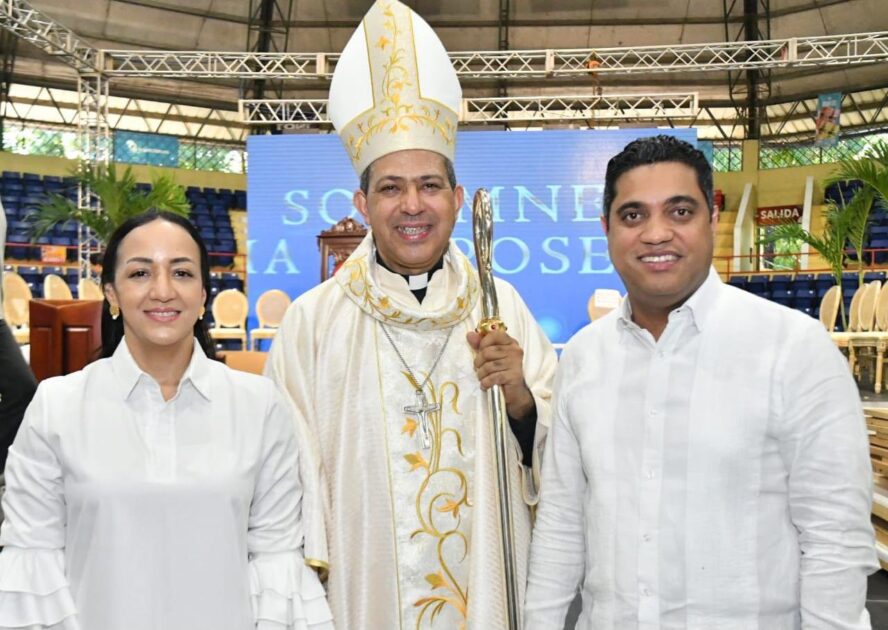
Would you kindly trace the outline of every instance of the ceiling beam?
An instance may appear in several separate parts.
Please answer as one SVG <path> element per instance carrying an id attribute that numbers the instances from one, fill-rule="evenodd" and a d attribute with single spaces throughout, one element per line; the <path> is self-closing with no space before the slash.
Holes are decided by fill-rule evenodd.
<path id="1" fill-rule="evenodd" d="M 721 25 L 725 18 L 721 15 L 687 17 L 676 15 L 663 15 L 658 17 L 599 19 L 591 20 L 587 17 L 577 18 L 520 18 L 510 17 L 507 23 L 509 27 L 522 28 L 545 28 L 602 26 L 602 27 L 625 26 L 630 27 L 672 25 Z M 112 0 L 118 3 L 138 6 L 187 15 L 248 25 L 248 17 L 234 14 L 200 10 L 175 3 L 156 0 Z M 481 19 L 447 18 L 424 15 L 424 19 L 435 29 L 478 27 L 483 28 L 499 28 L 500 19 Z M 304 29 L 355 29 L 361 18 L 351 19 L 291 20 L 273 25 Z M 772 18 L 788 17 L 837 5 L 852 3 L 856 0 L 815 0 L 798 5 L 772 10 Z M 730 18 L 733 22 L 742 23 L 742 15 Z"/>

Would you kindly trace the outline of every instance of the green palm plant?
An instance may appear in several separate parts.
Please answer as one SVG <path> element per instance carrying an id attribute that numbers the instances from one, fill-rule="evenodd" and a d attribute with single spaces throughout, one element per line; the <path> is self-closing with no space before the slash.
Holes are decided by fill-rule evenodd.
<path id="1" fill-rule="evenodd" d="M 861 209 L 862 203 L 855 205 L 853 200 L 841 207 L 831 202 L 827 208 L 825 226 L 821 235 L 814 234 L 797 223 L 788 223 L 774 226 L 768 235 L 761 240 L 765 243 L 790 241 L 804 243 L 819 254 L 828 264 L 837 284 L 841 285 L 843 269 L 846 263 L 846 245 L 855 229 L 855 224 L 860 222 Z M 840 301 L 840 309 L 843 328 L 847 329 L 847 321 L 843 301 Z M 869 207 L 865 212 L 869 214 Z"/>
<path id="2" fill-rule="evenodd" d="M 40 204 L 30 216 L 34 238 L 38 238 L 51 230 L 55 225 L 73 220 L 89 228 L 99 241 L 105 243 L 116 228 L 130 218 L 150 209 L 166 210 L 187 217 L 190 206 L 183 187 L 177 184 L 172 176 L 164 174 L 154 175 L 151 188 L 147 191 L 140 190 L 131 167 L 127 167 L 119 177 L 115 164 L 110 164 L 91 171 L 74 174 L 82 184 L 98 197 L 102 207 L 102 212 L 78 208 L 77 203 L 58 193 L 50 193 L 44 203 Z"/>
<path id="3" fill-rule="evenodd" d="M 860 203 L 858 220 L 852 228 L 852 232 L 849 236 L 849 243 L 857 254 L 859 282 L 863 283 L 864 266 L 863 251 L 869 227 L 869 210 L 878 205 L 888 209 L 888 143 L 878 141 L 869 147 L 862 158 L 839 161 L 835 174 L 826 181 L 827 186 L 834 183 L 858 180 L 864 185 L 856 191 L 848 205 Z"/>
<path id="4" fill-rule="evenodd" d="M 869 227 L 871 210 L 876 204 L 888 209 L 888 143 L 877 141 L 871 145 L 864 157 L 840 161 L 834 174 L 826 180 L 825 184 L 858 180 L 863 184 L 847 203 L 843 200 L 840 204 L 830 201 L 827 210 L 825 226 L 822 235 L 816 235 L 806 230 L 799 224 L 787 224 L 776 226 L 761 242 L 786 242 L 791 239 L 805 243 L 825 260 L 829 266 L 837 284 L 841 286 L 842 272 L 849 260 L 847 253 L 849 247 L 855 254 L 859 285 L 863 283 L 865 268 L 864 248 Z M 843 326 L 847 329 L 847 321 L 843 301 L 839 301 Z"/>

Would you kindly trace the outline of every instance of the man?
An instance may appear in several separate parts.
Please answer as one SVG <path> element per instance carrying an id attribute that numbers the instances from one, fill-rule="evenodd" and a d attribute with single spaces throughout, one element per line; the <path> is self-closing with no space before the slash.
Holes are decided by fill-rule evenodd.
<path id="1" fill-rule="evenodd" d="M 857 391 L 846 363 L 816 320 L 723 284 L 711 266 L 718 215 L 712 204 L 712 172 L 701 152 L 667 135 L 634 141 L 607 164 L 603 219 L 611 258 L 629 293 L 622 306 L 578 333 L 564 351 L 557 380 L 551 433 L 547 439 L 540 505 L 534 534 L 526 609 L 528 630 L 562 629 L 568 605 L 582 581 L 583 611 L 577 628 L 725 630 L 858 629 L 871 627 L 864 607 L 867 575 L 877 567 L 870 519 L 871 477 L 866 431 Z"/>
<path id="2" fill-rule="evenodd" d="M 534 472 L 548 421 L 550 381 L 555 369 L 555 352 L 513 288 L 504 282 L 497 284 L 501 316 L 509 329 L 482 336 L 472 331 L 481 319 L 478 275 L 449 238 L 465 194 L 456 182 L 452 162 L 461 90 L 445 51 L 427 24 L 401 3 L 389 0 L 374 4 L 337 64 L 330 92 L 330 115 L 362 180 L 353 202 L 371 228 L 369 235 L 331 279 L 298 298 L 288 311 L 270 353 L 267 371 L 291 397 L 297 422 L 316 462 L 302 476 L 320 482 L 320 497 L 308 490 L 303 508 L 307 521 L 306 556 L 314 566 L 329 567 L 328 595 L 336 626 L 345 629 L 470 628 L 487 630 L 507 627 L 492 428 L 484 389 L 501 384 L 515 437 L 510 468 L 519 584 L 523 595 L 530 538 L 529 503 L 535 502 Z"/>

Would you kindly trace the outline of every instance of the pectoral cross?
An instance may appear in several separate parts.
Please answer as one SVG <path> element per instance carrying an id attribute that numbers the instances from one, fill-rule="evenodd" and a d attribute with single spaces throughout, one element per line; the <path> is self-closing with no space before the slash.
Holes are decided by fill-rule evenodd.
<path id="1" fill-rule="evenodd" d="M 427 414 L 440 410 L 440 405 L 436 403 L 429 403 L 426 398 L 422 390 L 416 389 L 416 404 L 406 406 L 402 409 L 405 413 L 414 414 L 419 417 L 423 449 L 429 449 L 431 446 L 431 433 L 430 422 Z"/>

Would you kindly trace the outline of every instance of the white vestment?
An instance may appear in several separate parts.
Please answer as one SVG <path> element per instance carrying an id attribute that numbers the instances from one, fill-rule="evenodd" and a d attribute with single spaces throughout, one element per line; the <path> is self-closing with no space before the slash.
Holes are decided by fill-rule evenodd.
<path id="1" fill-rule="evenodd" d="M 272 348 L 266 371 L 290 396 L 304 443 L 313 446 L 314 466 L 303 475 L 320 480 L 320 496 L 305 495 L 306 559 L 320 567 L 329 562 L 328 596 L 337 629 L 462 628 L 490 630 L 507 626 L 493 440 L 485 393 L 480 389 L 466 335 L 481 319 L 478 276 L 467 259 L 452 243 L 440 270 L 433 275 L 421 306 L 402 277 L 378 266 L 370 234 L 334 277 L 300 297 L 291 305 Z M 537 417 L 533 470 L 521 466 L 521 451 L 514 438 L 510 465 L 518 578 L 522 602 L 530 535 L 530 504 L 534 503 L 540 452 L 549 421 L 551 382 L 557 361 L 552 347 L 517 293 L 508 283 L 497 281 L 501 317 L 524 351 L 524 375 L 536 401 Z M 418 416 L 403 409 L 417 402 L 410 376 L 386 335 L 383 326 L 421 384 L 449 336 L 444 354 L 425 385 L 426 399 L 441 408 L 430 414 L 432 448 L 423 449 Z M 311 520 L 322 513 L 326 521 Z"/>

